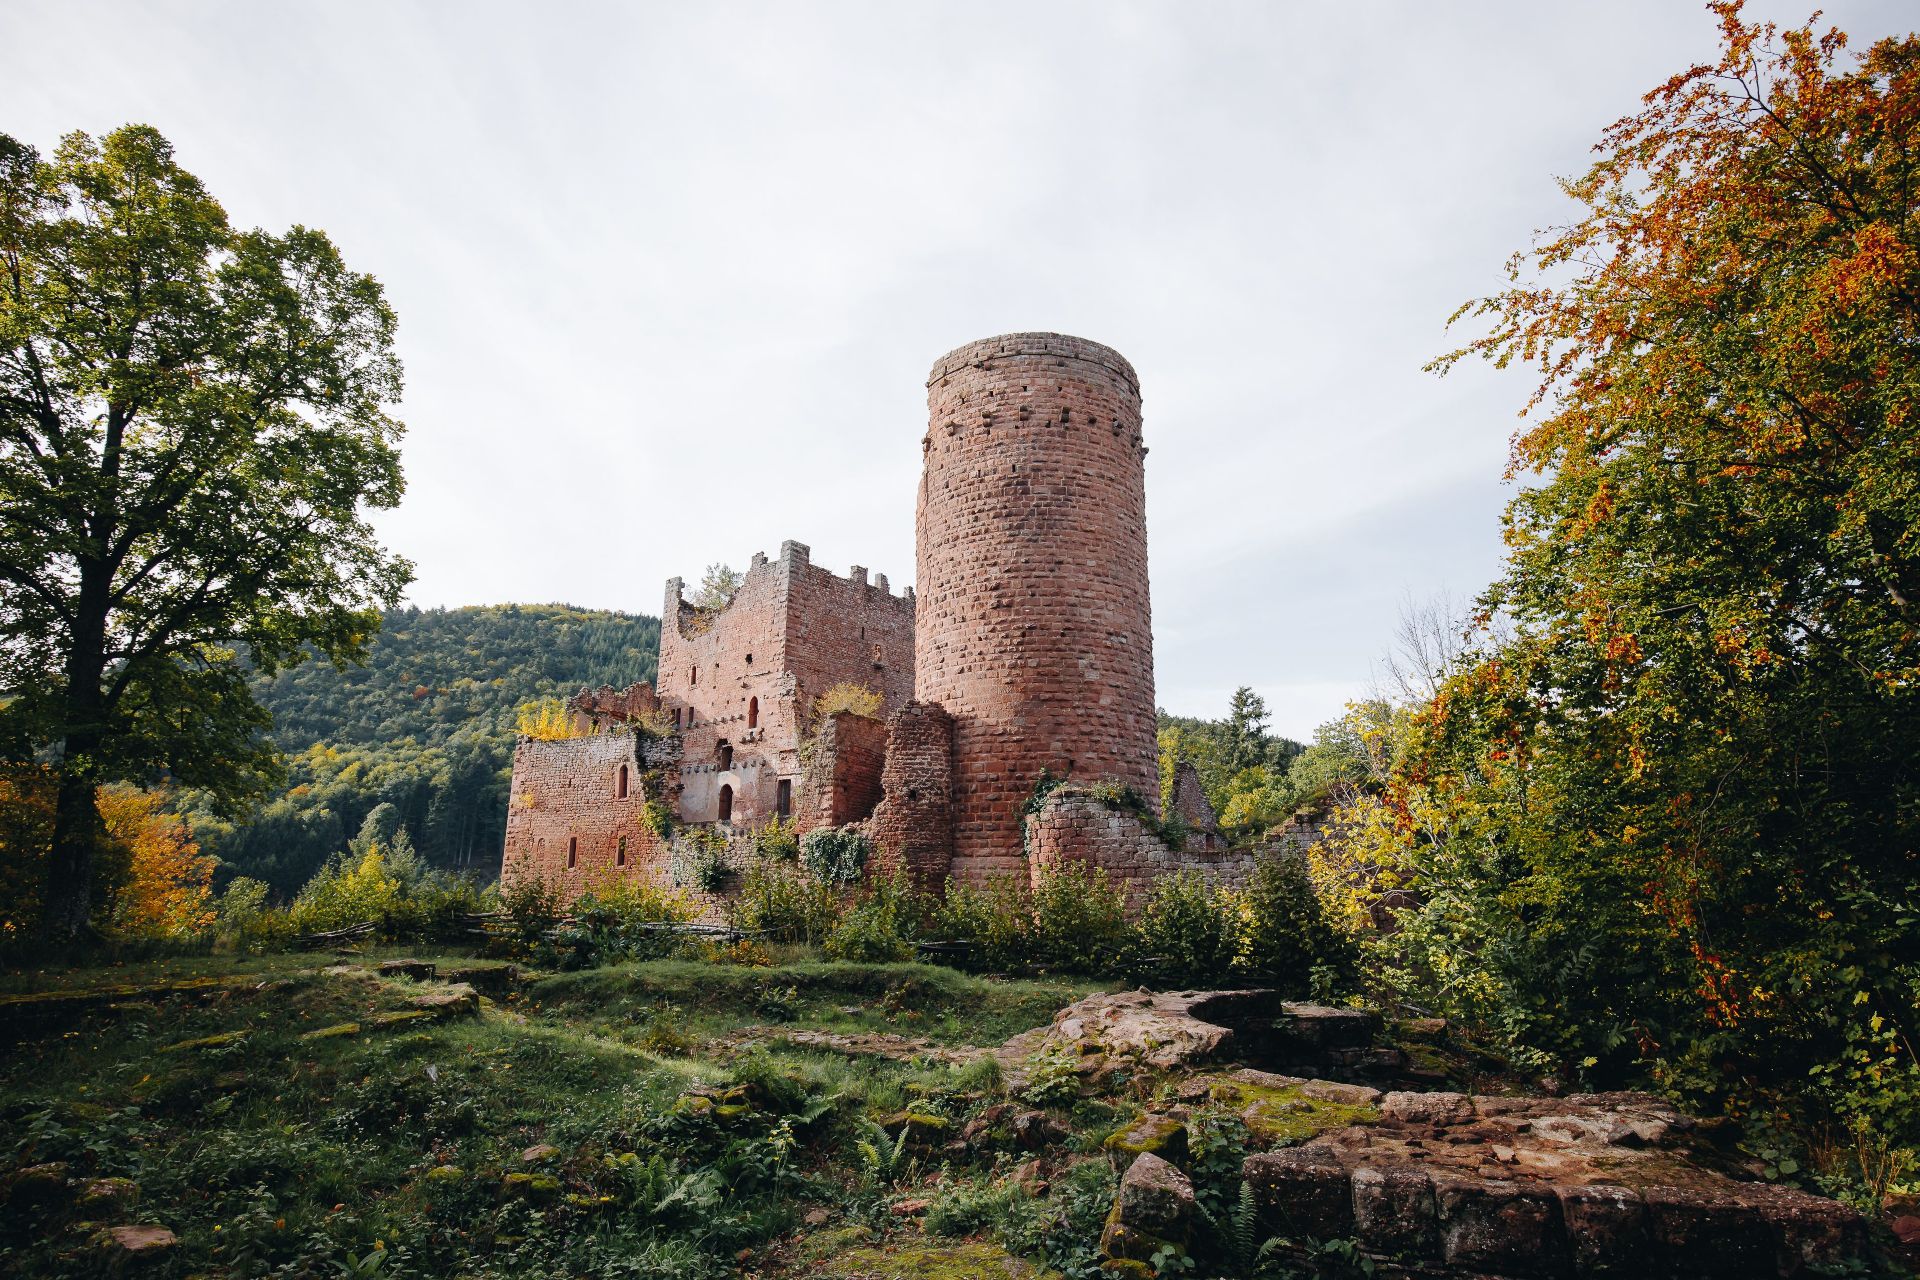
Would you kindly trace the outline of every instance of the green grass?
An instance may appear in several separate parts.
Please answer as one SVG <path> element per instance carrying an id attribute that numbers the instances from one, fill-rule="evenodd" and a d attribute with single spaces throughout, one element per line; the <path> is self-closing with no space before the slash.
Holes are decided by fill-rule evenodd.
<path id="1" fill-rule="evenodd" d="M 16 1038 L 0 1071 L 0 1198 L 22 1168 L 58 1161 L 74 1183 L 114 1176 L 139 1184 L 139 1204 L 102 1220 L 67 1200 L 0 1205 L 0 1242 L 9 1274 L 36 1277 L 106 1275 L 111 1261 L 95 1241 L 99 1225 L 156 1222 L 181 1240 L 146 1276 L 714 1276 L 737 1273 L 742 1249 L 777 1269 L 798 1218 L 811 1208 L 897 1235 L 884 1203 L 901 1187 L 935 1175 L 948 1155 L 913 1151 L 882 1179 L 861 1149 L 874 1120 L 908 1107 L 953 1123 L 992 1098 L 992 1071 L 775 1044 L 717 1052 L 713 1040 L 749 1023 L 904 1033 L 944 1045 L 997 1043 L 1092 988 L 1059 982 L 1000 982 L 921 965 L 856 965 L 803 960 L 763 969 L 667 960 L 555 975 L 535 975 L 473 1016 L 379 1027 L 428 986 L 319 972 L 344 958 L 322 952 L 247 958 L 200 956 L 8 975 L 0 1033 Z M 22 994 L 92 992 L 90 999 L 21 1008 Z M 354 964 L 406 953 L 465 968 L 466 958 L 414 950 L 369 952 Z M 693 1105 L 688 1093 L 726 1091 L 719 1105 Z M 542 1143 L 558 1154 L 526 1163 L 520 1153 Z M 1013 1159 L 984 1153 L 977 1177 Z M 311 1038 L 351 1023 L 357 1032 Z"/>

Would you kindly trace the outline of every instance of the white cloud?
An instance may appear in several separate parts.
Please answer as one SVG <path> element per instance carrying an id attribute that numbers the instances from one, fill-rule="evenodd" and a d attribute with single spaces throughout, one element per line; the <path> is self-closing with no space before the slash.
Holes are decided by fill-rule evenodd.
<path id="1" fill-rule="evenodd" d="M 1057 328 L 1118 346 L 1140 369 L 1145 395 L 1160 702 L 1178 712 L 1218 715 L 1235 684 L 1262 688 L 1283 731 L 1302 737 L 1365 687 L 1405 591 L 1473 593 L 1498 565 L 1499 470 L 1525 382 L 1474 368 L 1440 382 L 1420 366 L 1451 343 L 1442 321 L 1461 300 L 1499 285 L 1503 257 L 1563 211 L 1551 177 L 1583 168 L 1592 140 L 1655 83 L 1714 49 L 1705 7 L 1665 0 L 1458 5 L 1010 3 L 649 5 L 17 0 L 0 12 L 0 42 L 17 53 L 0 88 L 0 128 L 47 148 L 67 129 L 154 123 L 244 224 L 317 224 L 386 285 L 402 320 L 409 498 L 380 528 L 419 568 L 419 604 L 548 599 L 653 612 L 663 579 L 800 538 L 822 563 L 912 578 L 912 505 L 928 364 L 961 341 L 1013 329 Z M 1907 27 L 1912 9 L 1890 0 L 1828 5 L 1857 43 Z M 1792 22 L 1805 12 L 1768 0 L 1752 11 Z"/>

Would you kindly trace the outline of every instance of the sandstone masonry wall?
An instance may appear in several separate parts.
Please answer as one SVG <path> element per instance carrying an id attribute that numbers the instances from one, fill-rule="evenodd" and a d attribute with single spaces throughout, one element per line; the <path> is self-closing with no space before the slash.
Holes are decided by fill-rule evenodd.
<path id="1" fill-rule="evenodd" d="M 1191 840 L 1186 849 L 1175 851 L 1133 811 L 1111 806 L 1099 797 L 1065 787 L 1050 794 L 1038 812 L 1026 818 L 1030 873 L 1036 883 L 1046 872 L 1071 862 L 1100 866 L 1127 892 L 1130 907 L 1136 910 L 1150 893 L 1153 882 L 1160 876 L 1184 870 L 1198 870 L 1215 882 L 1237 887 L 1244 885 L 1256 860 L 1252 850 L 1228 850 L 1221 846 L 1201 847 Z"/>
<path id="2" fill-rule="evenodd" d="M 884 722 L 844 711 L 828 718 L 819 728 L 805 766 L 795 818 L 800 832 L 843 825 L 868 818 L 882 798 L 882 770 L 887 754 L 887 729 Z"/>
<path id="3" fill-rule="evenodd" d="M 1020 811 L 1042 769 L 1083 780 L 1113 778 L 1157 799 L 1157 765 L 1139 389 L 1135 372 L 1121 355 L 1099 344 L 1055 334 L 1013 334 L 969 344 L 935 362 L 928 384 L 929 421 L 916 517 L 918 609 L 915 698 L 942 705 L 954 719 L 954 877 L 976 883 L 999 872 L 1022 873 Z"/>
<path id="4" fill-rule="evenodd" d="M 949 877 L 952 863 L 952 776 L 953 720 L 939 705 L 911 701 L 889 719 L 883 777 L 884 798 L 867 825 L 876 850 L 875 865 L 881 875 L 904 867 L 919 890 L 938 891 Z"/>
<path id="5" fill-rule="evenodd" d="M 846 579 L 811 564 L 807 546 L 788 540 L 776 561 L 756 554 L 729 606 L 713 615 L 703 615 L 683 599 L 684 582 L 677 577 L 666 583 L 658 682 L 659 702 L 675 720 L 686 749 L 679 818 L 695 823 L 718 821 L 725 793 L 732 823 L 756 827 L 777 814 L 782 781 L 794 801 L 802 784 L 798 747 L 809 729 L 814 701 L 828 688 L 843 681 L 862 684 L 881 692 L 884 712 L 905 703 L 913 686 L 913 596 L 893 596 L 883 576 L 870 581 L 859 566 Z"/>
<path id="6" fill-rule="evenodd" d="M 502 873 L 503 886 L 510 889 L 531 879 L 558 886 L 566 897 L 575 896 L 608 876 L 637 877 L 664 886 L 670 884 L 665 845 L 645 819 L 649 775 L 662 801 L 671 805 L 678 751 L 673 740 L 647 740 L 630 732 L 616 731 L 552 742 L 521 737 L 515 751 Z M 620 773 L 626 769 L 626 795 L 620 795 Z"/>

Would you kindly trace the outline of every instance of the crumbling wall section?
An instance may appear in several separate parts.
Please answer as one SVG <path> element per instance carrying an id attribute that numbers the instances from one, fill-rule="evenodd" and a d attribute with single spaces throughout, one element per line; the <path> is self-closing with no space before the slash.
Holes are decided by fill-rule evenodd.
<path id="1" fill-rule="evenodd" d="M 1126 891 L 1130 907 L 1136 910 L 1149 896 L 1155 879 L 1184 870 L 1197 870 L 1213 881 L 1235 887 L 1244 886 L 1256 860 L 1250 850 L 1187 847 L 1178 851 L 1170 847 L 1147 815 L 1114 804 L 1088 791 L 1063 786 L 1050 794 L 1037 811 L 1026 818 L 1028 869 L 1036 884 L 1049 871 L 1070 863 L 1097 866 Z"/>
<path id="2" fill-rule="evenodd" d="M 647 804 L 650 798 L 670 807 L 676 803 L 678 742 L 618 730 L 561 740 L 519 739 L 515 752 L 502 871 L 502 887 L 510 890 L 531 880 L 552 885 L 570 899 L 607 877 L 635 877 L 664 886 L 671 884 L 666 845 L 648 819 Z"/>
<path id="3" fill-rule="evenodd" d="M 877 867 L 884 875 L 905 867 L 917 889 L 937 892 L 951 875 L 953 842 L 952 774 L 953 764 L 953 720 L 939 704 L 911 701 L 888 720 L 882 801 L 867 826 L 875 846 Z"/>
<path id="4" fill-rule="evenodd" d="M 845 711 L 827 718 L 812 741 L 803 771 L 800 798 L 793 817 L 800 832 L 840 826 L 866 819 L 882 800 L 883 768 L 887 753 L 887 727 L 884 722 Z"/>
<path id="5" fill-rule="evenodd" d="M 651 682 L 637 682 L 618 690 L 609 685 L 582 689 L 568 701 L 567 708 L 572 713 L 574 731 L 579 734 L 600 732 L 636 722 L 655 729 L 662 706 Z"/>
<path id="6" fill-rule="evenodd" d="M 1189 830 L 1185 848 L 1191 852 L 1217 852 L 1225 850 L 1227 841 L 1220 831 L 1216 812 L 1203 787 L 1197 768 L 1190 761 L 1180 760 L 1175 768 L 1169 816 L 1180 820 Z"/>
<path id="7" fill-rule="evenodd" d="M 698 610 L 685 600 L 683 580 L 669 579 L 664 602 L 658 688 L 660 705 L 686 743 L 687 784 L 681 798 L 681 819 L 694 823 L 717 821 L 724 807 L 732 824 L 756 827 L 779 815 L 782 781 L 795 802 L 802 787 L 801 745 L 813 728 L 813 709 L 818 696 L 837 683 L 856 683 L 880 692 L 884 712 L 903 704 L 913 689 L 913 594 L 894 596 L 883 574 L 872 579 L 858 565 L 844 578 L 811 563 L 809 547 L 789 539 L 775 561 L 756 553 L 730 603 L 716 613 Z"/>

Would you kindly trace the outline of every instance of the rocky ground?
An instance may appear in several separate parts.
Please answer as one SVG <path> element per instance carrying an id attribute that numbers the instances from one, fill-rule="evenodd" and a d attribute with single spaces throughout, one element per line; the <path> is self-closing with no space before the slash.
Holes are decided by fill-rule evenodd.
<path id="1" fill-rule="evenodd" d="M 187 964 L 26 978 L 0 997 L 0 1029 L 13 1044 L 0 1085 L 8 1165 L 0 1180 L 9 1275 L 723 1275 L 838 1277 L 1077 1276 L 1765 1277 L 1907 1274 L 1884 1227 L 1804 1190 L 1763 1181 L 1717 1127 L 1644 1095 L 1519 1096 L 1433 1022 L 1386 1026 L 1366 1012 L 1281 1002 L 1262 991 L 1151 993 L 980 979 L 922 966 L 665 962 L 549 976 L 459 957 L 352 956 Z"/>

